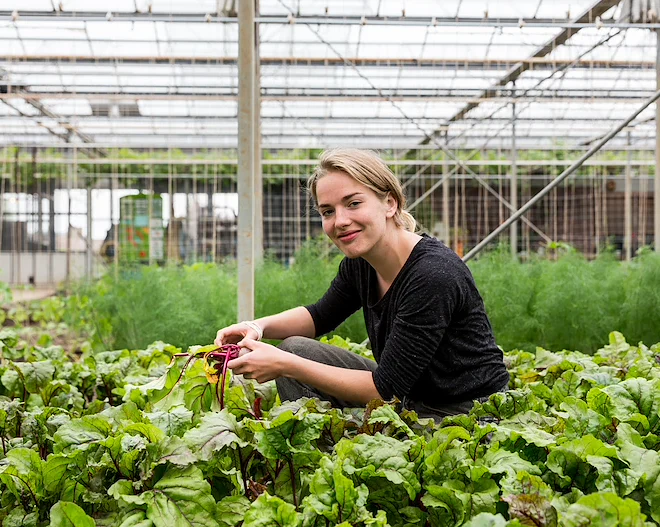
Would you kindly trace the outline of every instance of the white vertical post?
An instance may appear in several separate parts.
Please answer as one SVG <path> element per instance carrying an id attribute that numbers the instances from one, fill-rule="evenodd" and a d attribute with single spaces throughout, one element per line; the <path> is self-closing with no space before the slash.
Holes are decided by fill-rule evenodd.
<path id="1" fill-rule="evenodd" d="M 239 36 L 238 93 L 238 180 L 239 208 L 237 236 L 238 280 L 238 320 L 254 319 L 254 278 L 255 256 L 254 230 L 255 222 L 255 154 L 254 149 L 255 125 L 255 79 L 256 73 L 255 62 L 255 0 L 243 0 L 238 3 Z"/>
<path id="2" fill-rule="evenodd" d="M 450 178 L 447 177 L 448 171 L 448 159 L 447 152 L 443 152 L 443 178 L 444 180 L 442 184 L 442 207 L 443 223 L 446 234 L 446 240 L 444 240 L 447 247 L 451 247 L 451 238 L 450 215 L 449 205 L 450 183 Z M 447 145 L 447 131 L 445 131 L 445 145 Z"/>
<path id="3" fill-rule="evenodd" d="M 67 226 L 66 249 L 66 269 L 65 278 L 67 286 L 69 285 L 71 272 L 71 238 L 72 234 L 71 227 L 71 206 L 72 198 L 71 198 L 73 183 L 73 171 L 76 169 L 75 164 L 75 160 L 77 156 L 76 149 L 68 148 L 68 157 L 73 159 L 72 160 L 68 167 L 67 178 Z"/>
<path id="4" fill-rule="evenodd" d="M 624 244 L 625 260 L 628 261 L 632 258 L 632 185 L 631 162 L 632 153 L 631 148 L 631 133 L 628 129 L 627 136 L 627 145 L 628 149 L 627 154 L 627 162 L 625 171 L 624 196 Z"/>
<path id="5" fill-rule="evenodd" d="M 656 149 L 655 153 L 656 157 L 656 161 L 654 183 L 654 246 L 656 252 L 660 252 L 660 102 L 656 101 Z M 657 30 L 657 37 L 656 72 L 656 89 L 660 91 L 660 30 Z"/>
<path id="6" fill-rule="evenodd" d="M 512 132 L 510 180 L 510 203 L 515 211 L 518 207 L 518 193 L 517 162 L 516 128 L 516 104 L 512 102 Z M 514 221 L 510 227 L 510 235 L 511 253 L 513 258 L 517 258 L 518 232 L 518 227 L 517 222 Z"/>
<path id="7" fill-rule="evenodd" d="M 86 276 L 89 281 L 93 278 L 92 265 L 92 253 L 93 249 L 92 228 L 93 223 L 92 218 L 93 211 L 92 202 L 92 193 L 91 182 L 87 181 L 87 213 L 86 217 L 87 223 L 87 230 L 86 263 Z"/>
<path id="8" fill-rule="evenodd" d="M 260 58 L 259 51 L 260 45 L 259 24 L 255 22 L 254 27 L 255 79 L 254 77 L 254 108 L 253 112 L 254 116 L 253 132 L 254 150 L 254 222 L 254 257 L 257 264 L 263 260 L 263 250 L 264 246 L 263 233 L 263 181 L 261 157 L 261 142 L 260 109 L 261 98 L 260 93 Z M 259 14 L 259 0 L 255 0 L 255 14 Z"/>

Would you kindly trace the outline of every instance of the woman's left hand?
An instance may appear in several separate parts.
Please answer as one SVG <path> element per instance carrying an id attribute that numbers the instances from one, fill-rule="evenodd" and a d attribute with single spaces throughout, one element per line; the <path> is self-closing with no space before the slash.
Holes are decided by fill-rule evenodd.
<path id="1" fill-rule="evenodd" d="M 286 370 L 286 359 L 290 354 L 276 347 L 266 343 L 247 338 L 245 338 L 237 344 L 244 349 L 239 357 L 228 362 L 227 366 L 231 369 L 233 373 L 242 375 L 248 379 L 253 379 L 260 383 L 267 382 L 283 375 Z"/>

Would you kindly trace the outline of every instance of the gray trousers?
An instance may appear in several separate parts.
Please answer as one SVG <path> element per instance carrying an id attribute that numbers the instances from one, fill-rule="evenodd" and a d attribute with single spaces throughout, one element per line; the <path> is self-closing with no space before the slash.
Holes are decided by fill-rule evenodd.
<path id="1" fill-rule="evenodd" d="M 313 361 L 346 369 L 376 371 L 377 366 L 376 362 L 339 347 L 321 343 L 313 339 L 302 337 L 289 337 L 282 341 L 278 347 L 283 350 Z M 333 407 L 340 408 L 362 406 L 362 404 L 348 401 L 331 396 L 309 385 L 300 382 L 291 378 L 281 377 L 276 379 L 278 392 L 282 401 L 296 400 L 302 397 L 317 398 L 324 401 L 329 401 Z"/>
<path id="2" fill-rule="evenodd" d="M 281 342 L 278 347 L 283 350 L 313 361 L 347 369 L 375 371 L 377 364 L 373 361 L 338 347 L 321 343 L 313 339 L 302 337 L 289 337 Z M 333 407 L 340 408 L 362 406 L 364 405 L 344 400 L 331 396 L 313 387 L 290 378 L 281 377 L 275 380 L 281 401 L 297 400 L 302 397 L 317 398 L 331 403 Z M 439 422 L 445 417 L 452 415 L 468 413 L 474 405 L 474 401 L 469 401 L 451 404 L 440 407 L 431 407 L 420 401 L 412 401 L 404 397 L 399 409 L 414 410 L 420 418 L 431 418 Z M 485 397 L 480 402 L 489 399 Z"/>

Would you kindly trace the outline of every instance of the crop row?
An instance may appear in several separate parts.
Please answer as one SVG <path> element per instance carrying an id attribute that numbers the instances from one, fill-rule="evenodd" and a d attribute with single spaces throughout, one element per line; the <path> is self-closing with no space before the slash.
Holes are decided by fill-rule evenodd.
<path id="1" fill-rule="evenodd" d="M 218 380 L 197 346 L 182 354 L 180 349 L 158 341 L 145 349 L 96 352 L 86 349 L 72 357 L 60 346 L 26 344 L 12 328 L 0 330 L 0 520 L 3 526 L 118 526 L 122 527 L 223 526 L 459 526 L 514 525 L 563 526 L 657 525 L 660 521 L 660 346 L 629 345 L 619 333 L 611 333 L 608 344 L 591 357 L 579 352 L 515 351 L 504 354 L 512 378 L 509 392 L 496 394 L 468 414 L 447 418 L 439 425 L 377 400 L 365 408 L 338 410 L 310 398 L 279 405 L 273 383 L 261 385 L 235 377 L 228 383 L 220 410 Z M 359 346 L 335 338 L 334 342 L 368 353 Z"/>

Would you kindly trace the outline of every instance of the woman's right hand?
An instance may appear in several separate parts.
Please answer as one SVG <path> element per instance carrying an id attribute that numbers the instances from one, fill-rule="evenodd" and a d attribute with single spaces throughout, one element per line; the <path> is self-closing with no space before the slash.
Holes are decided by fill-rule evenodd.
<path id="1" fill-rule="evenodd" d="M 217 347 L 226 344 L 236 344 L 246 337 L 255 340 L 259 340 L 260 336 L 256 330 L 243 322 L 224 327 L 218 331 L 214 342 Z"/>

